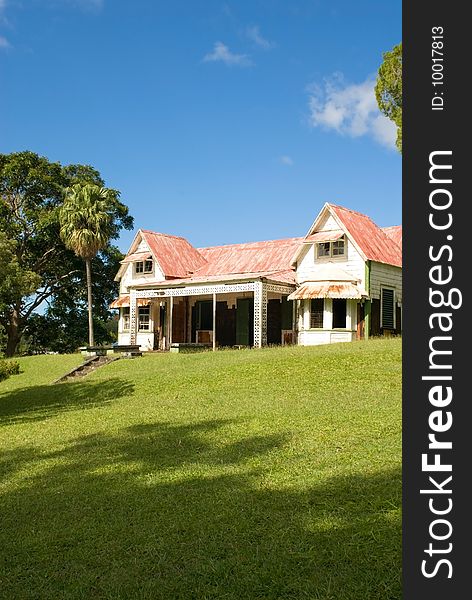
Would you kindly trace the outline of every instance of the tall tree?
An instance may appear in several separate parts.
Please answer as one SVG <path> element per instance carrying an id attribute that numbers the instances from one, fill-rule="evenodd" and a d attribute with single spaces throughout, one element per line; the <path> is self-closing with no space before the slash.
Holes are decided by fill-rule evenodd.
<path id="1" fill-rule="evenodd" d="M 402 152 L 402 44 L 401 42 L 390 51 L 383 54 L 383 62 L 379 69 L 376 82 L 375 91 L 377 102 L 382 113 L 394 122 L 397 127 L 397 137 L 396 144 L 399 151 Z"/>
<path id="2" fill-rule="evenodd" d="M 41 306 L 69 290 L 72 282 L 81 280 L 83 271 L 82 262 L 60 239 L 59 211 L 64 199 L 64 190 L 78 182 L 86 182 L 101 186 L 105 185 L 97 170 L 87 165 L 74 165 L 62 166 L 32 152 L 27 151 L 9 154 L 0 154 L 0 231 L 3 235 L 0 240 L 0 252 L 4 257 L 1 261 L 10 267 L 2 266 L 0 289 L 0 322 L 7 336 L 6 355 L 13 356 L 30 317 Z M 116 239 L 121 228 L 132 229 L 133 219 L 129 216 L 127 207 L 116 198 L 113 210 L 112 239 Z"/>
<path id="3" fill-rule="evenodd" d="M 113 234 L 113 217 L 119 196 L 118 191 L 88 183 L 76 183 L 67 190 L 66 196 L 60 211 L 60 235 L 67 248 L 71 249 L 74 253 L 85 261 L 86 270 L 89 340 L 89 345 L 94 346 L 92 284 L 91 262 L 98 252 L 106 247 Z"/>

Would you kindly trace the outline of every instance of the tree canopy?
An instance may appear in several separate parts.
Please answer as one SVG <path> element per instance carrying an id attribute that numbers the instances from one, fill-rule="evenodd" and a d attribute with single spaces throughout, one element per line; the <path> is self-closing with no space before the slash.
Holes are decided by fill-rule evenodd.
<path id="1" fill-rule="evenodd" d="M 61 238 L 67 247 L 84 260 L 86 267 L 87 290 L 89 345 L 94 346 L 92 277 L 91 260 L 97 253 L 105 248 L 114 232 L 114 215 L 119 202 L 119 195 L 117 191 L 89 183 L 76 183 L 67 190 L 64 202 L 59 212 Z"/>
<path id="2" fill-rule="evenodd" d="M 0 275 L 0 322 L 7 336 L 6 355 L 13 355 L 32 314 L 45 303 L 53 303 L 65 294 L 76 292 L 79 286 L 85 290 L 83 263 L 60 239 L 59 213 L 64 200 L 66 189 L 78 183 L 90 183 L 101 187 L 105 184 L 98 171 L 87 165 L 69 165 L 65 166 L 29 151 L 0 155 L 0 253 L 3 257 Z M 127 208 L 117 197 L 111 213 L 111 240 L 116 239 L 122 228 L 131 229 L 134 223 Z"/>
<path id="3" fill-rule="evenodd" d="M 402 44 L 401 42 L 390 51 L 383 54 L 383 62 L 379 69 L 375 89 L 376 98 L 380 109 L 382 113 L 394 122 L 397 127 L 397 137 L 396 144 L 399 151 L 402 152 Z"/>

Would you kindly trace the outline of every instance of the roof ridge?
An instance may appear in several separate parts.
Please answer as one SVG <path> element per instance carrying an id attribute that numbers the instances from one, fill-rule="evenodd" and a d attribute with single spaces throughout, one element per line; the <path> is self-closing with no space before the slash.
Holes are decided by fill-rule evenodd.
<path id="1" fill-rule="evenodd" d="M 141 232 L 149 234 L 163 237 L 167 237 L 175 239 L 180 239 L 185 241 L 191 245 L 187 238 L 184 237 L 166 233 L 151 231 L 153 230 L 140 229 Z"/>
<path id="2" fill-rule="evenodd" d="M 382 228 L 369 216 L 362 212 L 339 205 L 331 203 L 326 203 L 330 206 L 341 209 L 347 212 L 349 212 L 353 214 L 361 216 L 368 219 L 369 220 L 380 229 Z"/>
<path id="3" fill-rule="evenodd" d="M 296 237 L 283 238 L 268 240 L 258 240 L 250 242 L 242 242 L 229 244 L 225 244 L 213 246 L 196 247 L 197 250 L 203 250 L 217 248 L 225 248 L 237 246 L 249 245 L 265 243 L 278 242 L 287 242 L 291 241 L 302 240 L 304 236 L 294 236 Z"/>

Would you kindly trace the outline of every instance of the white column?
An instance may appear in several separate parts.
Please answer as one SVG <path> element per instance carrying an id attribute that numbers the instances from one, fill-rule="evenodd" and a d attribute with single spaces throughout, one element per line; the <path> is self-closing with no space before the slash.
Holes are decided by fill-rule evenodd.
<path id="1" fill-rule="evenodd" d="M 267 292 L 265 284 L 261 281 L 254 283 L 254 347 L 261 347 L 267 345 Z"/>
<path id="2" fill-rule="evenodd" d="M 137 335 L 137 301 L 136 290 L 130 288 L 130 344 L 135 346 Z"/>
<path id="3" fill-rule="evenodd" d="M 323 327 L 323 329 L 333 329 L 333 303 L 332 299 L 326 298 L 324 300 Z"/>
<path id="4" fill-rule="evenodd" d="M 303 306 L 303 329 L 305 330 L 309 330 L 311 325 L 311 299 L 304 299 L 302 300 Z"/>
<path id="5" fill-rule="evenodd" d="M 173 315 L 173 296 L 170 296 L 169 301 L 170 308 L 169 311 L 169 338 L 168 336 L 169 342 L 169 349 L 172 343 L 172 335 Z"/>
<path id="6" fill-rule="evenodd" d="M 213 293 L 213 324 L 212 339 L 212 343 L 213 351 L 217 350 L 216 349 L 216 307 L 217 309 L 216 293 Z"/>

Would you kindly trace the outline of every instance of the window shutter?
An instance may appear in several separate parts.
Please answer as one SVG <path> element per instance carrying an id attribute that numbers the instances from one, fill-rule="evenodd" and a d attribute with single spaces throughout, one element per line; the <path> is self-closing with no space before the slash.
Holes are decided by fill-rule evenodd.
<path id="1" fill-rule="evenodd" d="M 382 320 L 382 328 L 394 329 L 394 290 L 382 288 Z"/>

